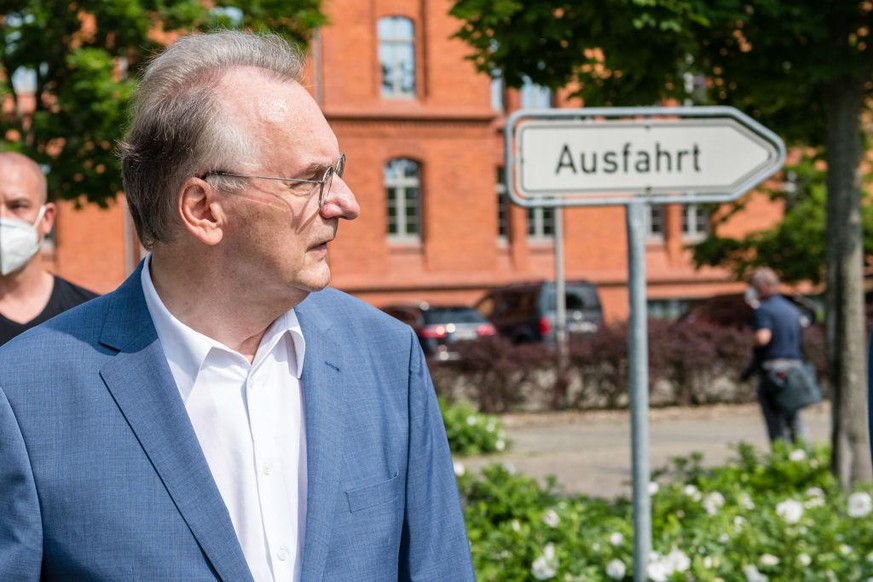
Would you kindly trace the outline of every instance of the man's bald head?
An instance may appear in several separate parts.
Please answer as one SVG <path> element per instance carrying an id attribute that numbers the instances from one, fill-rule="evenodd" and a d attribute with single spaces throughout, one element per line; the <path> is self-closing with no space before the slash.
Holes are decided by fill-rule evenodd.
<path id="1" fill-rule="evenodd" d="M 46 178 L 40 166 L 34 161 L 26 156 L 16 152 L 0 152 L 0 182 L 2 182 L 6 173 L 12 171 L 26 172 L 32 174 L 33 178 L 33 184 L 37 198 L 37 203 L 41 205 L 46 203 L 48 195 Z"/>

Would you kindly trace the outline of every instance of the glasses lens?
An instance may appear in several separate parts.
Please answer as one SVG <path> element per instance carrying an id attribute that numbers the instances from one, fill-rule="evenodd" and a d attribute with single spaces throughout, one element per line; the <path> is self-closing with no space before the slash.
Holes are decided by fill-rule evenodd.
<path id="1" fill-rule="evenodd" d="M 329 167 L 325 173 L 322 182 L 320 192 L 319 203 L 319 207 L 323 206 L 324 201 L 329 193 L 333 178 L 334 174 L 336 173 L 336 169 L 333 167 Z"/>

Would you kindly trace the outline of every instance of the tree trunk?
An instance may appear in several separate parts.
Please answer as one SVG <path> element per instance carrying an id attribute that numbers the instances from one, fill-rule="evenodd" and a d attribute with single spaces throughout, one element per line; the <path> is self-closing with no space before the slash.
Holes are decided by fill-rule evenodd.
<path id="1" fill-rule="evenodd" d="M 842 79 L 830 83 L 825 90 L 827 117 L 827 191 L 826 255 L 827 259 L 826 327 L 828 374 L 832 395 L 832 470 L 844 488 L 855 482 L 873 480 L 866 411 L 867 391 L 867 375 L 863 275 L 863 250 L 861 208 L 861 183 L 859 165 L 862 150 L 861 143 L 860 116 L 863 102 L 863 85 L 855 79 Z"/>

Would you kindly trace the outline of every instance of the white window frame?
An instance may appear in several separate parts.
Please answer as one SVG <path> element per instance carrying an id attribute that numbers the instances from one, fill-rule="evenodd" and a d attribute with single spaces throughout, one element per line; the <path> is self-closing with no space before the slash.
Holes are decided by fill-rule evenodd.
<path id="1" fill-rule="evenodd" d="M 658 204 L 651 204 L 645 214 L 645 228 L 646 238 L 650 241 L 662 241 L 665 239 L 666 227 L 666 209 L 664 205 Z"/>
<path id="2" fill-rule="evenodd" d="M 386 228 L 389 241 L 401 243 L 413 243 L 420 242 L 422 229 L 422 196 L 421 177 L 422 171 L 421 164 L 414 160 L 407 158 L 394 158 L 387 161 L 384 167 L 383 179 L 386 196 Z M 414 201 L 416 208 L 415 216 L 417 223 L 412 234 L 408 232 L 407 210 L 408 208 L 407 191 L 411 189 L 416 189 L 418 194 Z M 406 163 L 414 165 L 416 172 L 416 176 L 406 176 L 400 171 L 389 172 L 389 167 L 396 163 L 402 164 Z M 392 232 L 391 217 L 392 198 L 395 216 L 394 229 Z M 393 197 L 390 193 L 393 188 Z"/>
<path id="3" fill-rule="evenodd" d="M 710 233 L 710 222 L 709 209 L 701 204 L 692 203 L 682 205 L 682 234 L 683 240 L 690 241 L 696 241 L 705 238 Z"/>
<path id="4" fill-rule="evenodd" d="M 415 24 L 413 20 L 407 17 L 399 16 L 387 16 L 379 19 L 377 23 L 377 31 L 379 47 L 378 53 L 381 78 L 381 86 L 380 90 L 382 97 L 394 99 L 404 99 L 415 98 L 417 93 L 417 74 Z M 405 54 L 411 55 L 411 62 L 412 88 L 403 88 L 404 75 L 403 67 L 405 63 Z M 407 24 L 411 30 L 411 35 L 399 31 L 401 23 Z M 384 61 L 383 49 L 387 50 L 389 57 Z M 389 31 L 383 35 L 385 27 Z M 386 73 L 389 77 L 386 83 Z"/>
<path id="5" fill-rule="evenodd" d="M 554 220 L 555 214 L 555 207 L 532 207 L 527 209 L 527 232 L 528 240 L 532 242 L 554 242 L 555 234 L 555 224 Z"/>
<path id="6" fill-rule="evenodd" d="M 553 107 L 553 96 L 552 91 L 548 88 L 534 83 L 527 77 L 525 76 L 523 84 L 519 91 L 520 107 L 528 109 L 540 109 Z"/>

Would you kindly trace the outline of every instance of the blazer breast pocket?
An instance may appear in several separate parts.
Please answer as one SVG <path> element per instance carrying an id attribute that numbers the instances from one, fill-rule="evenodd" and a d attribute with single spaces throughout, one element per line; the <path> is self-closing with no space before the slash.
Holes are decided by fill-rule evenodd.
<path id="1" fill-rule="evenodd" d="M 400 478 L 397 472 L 391 479 L 374 484 L 345 491 L 349 507 L 349 511 L 353 513 L 359 511 L 375 506 L 392 502 L 399 496 L 403 482 Z"/>

